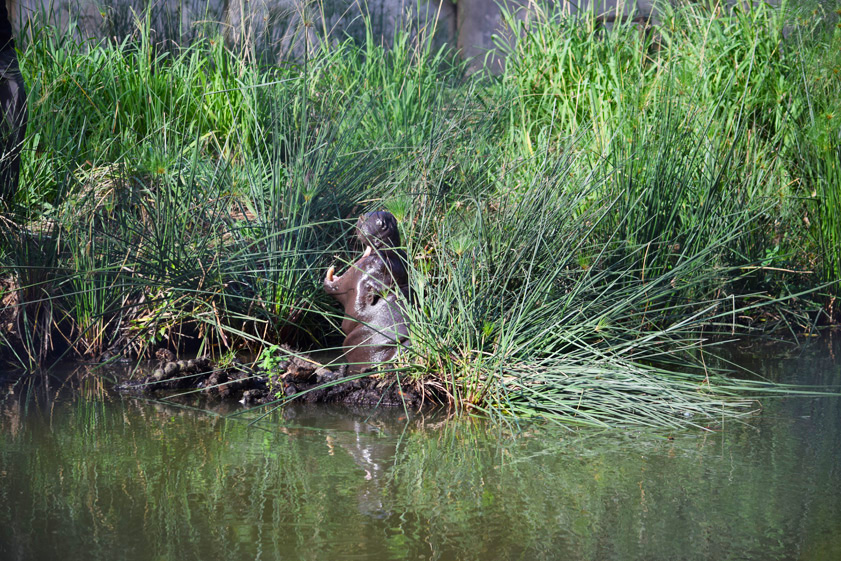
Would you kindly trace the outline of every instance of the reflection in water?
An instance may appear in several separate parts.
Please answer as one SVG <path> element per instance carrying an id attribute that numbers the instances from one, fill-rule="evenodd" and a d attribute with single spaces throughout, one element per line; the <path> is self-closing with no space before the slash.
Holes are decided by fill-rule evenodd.
<path id="1" fill-rule="evenodd" d="M 429 413 L 409 413 L 393 408 L 369 409 L 338 406 L 326 406 L 320 407 L 292 405 L 283 411 L 284 420 L 305 431 L 322 430 L 328 455 L 345 453 L 358 468 L 359 480 L 356 495 L 359 514 L 381 519 L 391 515 L 383 502 L 389 475 L 394 465 L 398 444 L 407 431 L 434 430 L 441 427 L 447 417 L 440 411 Z"/>
<path id="2" fill-rule="evenodd" d="M 0 559 L 509 559 L 799 559 L 816 561 L 841 559 L 841 469 L 841 401 L 837 398 L 789 398 L 764 401 L 761 416 L 715 433 L 690 432 L 662 435 L 620 430 L 602 432 L 529 426 L 517 433 L 473 419 L 448 419 L 439 414 L 407 416 L 402 410 L 367 411 L 329 407 L 290 407 L 251 427 L 246 420 L 108 394 L 99 376 L 82 376 L 70 387 L 54 378 L 32 377 L 33 384 L 4 387 L 0 411 Z M 804 383 L 841 384 L 841 370 L 829 352 L 840 347 L 795 350 L 784 360 L 739 359 L 767 377 Z"/>

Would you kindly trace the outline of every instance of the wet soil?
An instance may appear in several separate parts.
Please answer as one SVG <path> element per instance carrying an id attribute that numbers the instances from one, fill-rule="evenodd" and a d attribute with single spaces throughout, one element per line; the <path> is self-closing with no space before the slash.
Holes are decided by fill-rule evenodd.
<path id="1" fill-rule="evenodd" d="M 421 384 L 391 372 L 381 373 L 375 372 L 349 375 L 345 367 L 327 367 L 304 355 L 281 362 L 275 371 L 269 372 L 255 368 L 238 361 L 220 365 L 205 357 L 186 360 L 176 360 L 171 356 L 164 355 L 152 373 L 138 382 L 127 382 L 117 385 L 118 391 L 155 397 L 169 396 L 175 393 L 198 394 L 212 401 L 233 401 L 248 405 L 260 405 L 284 401 L 293 401 L 299 403 L 335 403 L 356 406 L 398 406 L 416 409 L 425 404 L 438 403 L 439 397 Z"/>

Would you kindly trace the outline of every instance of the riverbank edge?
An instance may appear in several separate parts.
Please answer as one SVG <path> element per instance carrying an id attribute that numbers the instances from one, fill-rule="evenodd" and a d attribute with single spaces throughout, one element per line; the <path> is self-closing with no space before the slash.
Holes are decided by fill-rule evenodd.
<path id="1" fill-rule="evenodd" d="M 211 402 L 237 402 L 249 407 L 295 402 L 306 404 L 338 404 L 368 407 L 400 407 L 417 410 L 425 405 L 442 404 L 447 400 L 436 385 L 425 384 L 393 370 L 376 371 L 371 369 L 358 373 L 350 373 L 346 366 L 324 365 L 304 354 L 297 354 L 281 362 L 270 371 L 244 363 L 236 359 L 223 364 L 204 357 L 177 361 L 171 353 L 159 353 L 162 359 L 153 371 L 139 380 L 121 380 L 113 387 L 119 393 L 148 397 L 172 399 L 198 397 Z"/>

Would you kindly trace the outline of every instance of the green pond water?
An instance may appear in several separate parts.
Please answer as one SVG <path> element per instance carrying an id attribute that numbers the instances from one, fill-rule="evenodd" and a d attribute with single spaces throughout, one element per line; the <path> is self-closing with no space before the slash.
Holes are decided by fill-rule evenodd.
<path id="1" fill-rule="evenodd" d="M 654 434 L 636 430 L 572 430 L 531 425 L 515 430 L 474 419 L 450 419 L 438 412 L 407 417 L 403 411 L 364 411 L 330 407 L 287 408 L 250 427 L 245 420 L 116 395 L 99 376 L 89 375 L 61 385 L 56 377 L 33 377 L 37 383 L 4 387 L 0 405 L 0 560 L 149 560 L 332 559 L 833 560 L 841 560 L 841 400 L 837 397 L 788 397 L 762 400 L 762 412 L 743 423 L 727 423 L 714 429 Z M 734 357 L 762 375 L 776 380 L 838 387 L 841 382 L 841 345 L 826 338 L 804 347 L 762 348 L 751 352 L 774 358 Z"/>

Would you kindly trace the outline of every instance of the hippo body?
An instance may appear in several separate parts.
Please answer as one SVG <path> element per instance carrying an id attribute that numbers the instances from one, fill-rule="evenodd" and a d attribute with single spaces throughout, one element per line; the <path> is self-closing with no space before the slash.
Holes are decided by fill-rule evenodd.
<path id="1" fill-rule="evenodd" d="M 405 265 L 405 253 L 398 248 L 400 241 L 396 220 L 389 212 L 376 212 L 361 216 L 357 224 L 357 237 L 366 248 L 365 253 L 342 276 L 333 276 L 333 267 L 329 270 L 324 282 L 325 290 L 340 302 L 345 312 L 342 329 L 346 336 L 343 345 L 350 371 L 357 372 L 377 363 L 391 361 L 396 354 L 399 345 L 408 343 L 408 327 L 404 307 L 409 298 L 408 276 Z"/>

